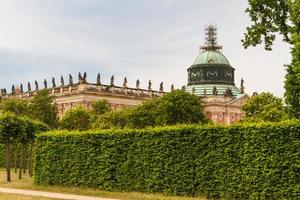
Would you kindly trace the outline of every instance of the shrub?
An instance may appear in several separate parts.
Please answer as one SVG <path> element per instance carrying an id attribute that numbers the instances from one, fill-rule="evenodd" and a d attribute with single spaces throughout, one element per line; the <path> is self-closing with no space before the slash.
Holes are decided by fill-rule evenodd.
<path id="1" fill-rule="evenodd" d="M 81 106 L 77 106 L 67 111 L 61 120 L 59 124 L 61 129 L 76 130 L 86 130 L 90 128 L 91 119 L 91 115 L 86 109 Z"/>
<path id="2" fill-rule="evenodd" d="M 35 171 L 34 181 L 39 184 L 53 184 L 71 186 L 86 186 L 115 191 L 127 191 L 160 192 L 173 195 L 200 195 L 215 199 L 296 199 L 300 188 L 299 182 L 300 178 L 299 148 L 300 140 L 300 123 L 295 120 L 283 123 L 250 125 L 252 124 L 241 124 L 225 127 L 217 127 L 182 126 L 166 127 L 138 130 L 110 130 L 79 132 L 58 131 L 41 134 L 37 137 Z"/>

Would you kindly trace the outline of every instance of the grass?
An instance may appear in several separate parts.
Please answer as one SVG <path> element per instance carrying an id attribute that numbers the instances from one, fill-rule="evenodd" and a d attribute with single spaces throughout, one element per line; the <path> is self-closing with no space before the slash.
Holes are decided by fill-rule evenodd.
<path id="1" fill-rule="evenodd" d="M 206 200 L 203 198 L 185 197 L 169 196 L 165 196 L 162 194 L 148 194 L 136 192 L 112 192 L 88 188 L 74 187 L 49 186 L 43 186 L 34 184 L 32 179 L 27 174 L 23 175 L 23 179 L 19 180 L 17 174 L 13 173 L 13 169 L 11 173 L 12 177 L 12 182 L 6 182 L 6 173 L 5 169 L 0 169 L 0 187 L 5 187 L 19 189 L 23 189 L 43 191 L 51 192 L 64 193 L 82 195 L 102 197 L 119 199 L 126 200 Z M 38 199 L 35 196 L 28 200 L 34 199 Z"/>
<path id="2" fill-rule="evenodd" d="M 43 197 L 31 196 L 20 195 L 12 194 L 0 193 L 0 197 L 1 195 L 0 199 L 3 200 L 54 200 L 56 199 Z"/>

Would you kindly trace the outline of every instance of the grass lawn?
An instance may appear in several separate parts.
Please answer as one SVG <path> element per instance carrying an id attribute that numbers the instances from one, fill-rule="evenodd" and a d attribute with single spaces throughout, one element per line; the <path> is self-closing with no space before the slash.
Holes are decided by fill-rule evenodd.
<path id="1" fill-rule="evenodd" d="M 18 195 L 12 194 L 0 193 L 0 199 L 3 200 L 56 200 L 52 198 L 39 197 L 35 196 L 32 196 Z"/>
<path id="2" fill-rule="evenodd" d="M 127 200 L 206 200 L 202 198 L 182 197 L 166 196 L 159 194 L 149 194 L 134 192 L 110 192 L 106 191 L 87 188 L 73 187 L 48 186 L 34 185 L 32 178 L 29 177 L 28 174 L 23 175 L 23 179 L 19 180 L 17 174 L 14 173 L 14 170 L 11 171 L 12 178 L 12 182 L 6 182 L 6 173 L 5 169 L 0 169 L 0 187 L 5 187 L 19 189 L 37 190 L 42 191 L 62 193 L 76 194 L 81 195 L 94 196 L 112 198 Z M 19 200 L 20 199 L 32 200 L 35 199 L 47 200 L 47 198 L 43 198 L 31 197 L 20 196 Z M 18 199 L 17 194 L 15 198 L 10 198 L 13 199 Z M 9 194 L 7 199 L 10 200 Z M 1 200 L 2 200 L 2 193 L 1 194 Z"/>

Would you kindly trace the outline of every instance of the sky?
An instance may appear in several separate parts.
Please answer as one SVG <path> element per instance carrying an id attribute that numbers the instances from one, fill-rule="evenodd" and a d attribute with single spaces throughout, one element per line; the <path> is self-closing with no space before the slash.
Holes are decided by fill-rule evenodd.
<path id="1" fill-rule="evenodd" d="M 199 53 L 199 46 L 204 43 L 204 28 L 211 24 L 216 25 L 218 29 L 218 43 L 223 46 L 223 53 L 235 69 L 235 82 L 238 87 L 242 77 L 245 81 L 246 93 L 252 95 L 253 92 L 271 92 L 277 96 L 284 97 L 284 87 L 285 65 L 290 62 L 290 47 L 282 41 L 279 35 L 271 52 L 265 51 L 263 46 L 252 47 L 244 49 L 241 42 L 247 26 L 251 24 L 248 15 L 244 12 L 247 7 L 247 0 L 112 0 L 0 0 L 0 88 L 6 87 L 10 92 L 12 84 L 23 84 L 25 89 L 28 81 L 33 85 L 36 79 L 41 86 L 45 77 L 51 84 L 51 79 L 55 76 L 57 85 L 62 74 L 67 81 L 68 74 L 72 74 L 77 79 L 78 72 L 87 72 L 89 82 L 96 82 L 97 73 L 101 74 L 102 83 L 109 84 L 110 76 L 115 75 L 115 85 L 121 85 L 125 76 L 128 81 L 128 86 L 134 87 L 137 79 L 141 80 L 141 87 L 147 88 L 148 79 L 152 81 L 154 89 L 159 89 L 159 82 L 164 82 L 164 90 L 169 90 L 172 83 L 177 89 L 187 84 L 187 68 L 191 66 Z"/>

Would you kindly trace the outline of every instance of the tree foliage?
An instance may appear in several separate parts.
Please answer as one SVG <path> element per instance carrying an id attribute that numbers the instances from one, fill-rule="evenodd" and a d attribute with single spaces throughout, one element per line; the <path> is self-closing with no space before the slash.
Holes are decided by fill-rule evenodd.
<path id="1" fill-rule="evenodd" d="M 280 122 L 278 121 L 286 120 L 288 117 L 285 111 L 283 103 L 281 98 L 275 97 L 273 94 L 269 93 L 261 93 L 261 94 L 251 97 L 242 107 L 243 112 L 244 110 L 245 116 L 242 121 L 251 121 L 255 122 L 259 121 Z"/>
<path id="2" fill-rule="evenodd" d="M 59 125 L 61 129 L 74 130 L 80 130 L 80 131 L 89 129 L 90 127 L 91 119 L 91 115 L 86 109 L 81 106 L 77 106 L 67 111 L 66 112 L 62 119 L 60 120 Z"/>
<path id="3" fill-rule="evenodd" d="M 54 101 L 54 97 L 49 95 L 49 94 L 48 90 L 43 90 L 36 92 L 38 93 L 34 95 L 32 101 L 31 99 L 30 105 L 31 117 L 32 117 L 43 122 L 48 125 L 52 128 L 56 128 L 58 123 L 58 109 L 56 104 Z"/>
<path id="4" fill-rule="evenodd" d="M 15 114 L 19 116 L 29 115 L 30 114 L 29 105 L 29 101 L 27 100 L 17 98 L 13 98 L 11 99 L 6 99 L 2 101 L 0 105 L 0 109 L 2 113 L 10 112 Z"/>
<path id="5" fill-rule="evenodd" d="M 94 102 L 92 102 L 92 112 L 91 110 L 92 115 L 96 116 L 100 116 L 107 112 L 111 110 L 109 106 L 109 104 L 108 100 L 104 99 L 103 100 L 99 100 Z"/>
<path id="6" fill-rule="evenodd" d="M 290 65 L 287 65 L 287 71 L 285 83 L 285 100 L 289 108 L 290 113 L 299 119 L 300 115 L 300 45 L 300 0 L 248 0 L 249 6 L 246 11 L 248 13 L 253 24 L 247 28 L 247 32 L 244 39 L 242 41 L 245 48 L 264 43 L 266 50 L 271 50 L 272 45 L 277 35 L 279 34 L 283 36 L 283 40 L 291 45 L 292 49 L 292 61 Z"/>
<path id="7" fill-rule="evenodd" d="M 105 113 L 101 118 L 94 123 L 94 128 L 141 128 L 166 125 L 171 125 L 183 123 L 203 123 L 207 122 L 207 120 L 203 113 L 203 107 L 200 100 L 197 96 L 187 93 L 181 90 L 176 90 L 172 92 L 167 94 L 160 98 L 155 98 L 144 102 L 140 105 L 120 110 L 114 110 L 110 112 Z"/>
<path id="8" fill-rule="evenodd" d="M 12 113 L 7 113 L 0 115 L 0 143 L 5 144 L 6 153 L 5 157 L 6 163 L 7 181 L 11 181 L 10 174 L 10 165 L 11 151 L 11 147 L 13 144 L 20 143 L 23 150 L 24 145 L 34 141 L 35 133 L 48 130 L 47 126 L 41 122 L 35 121 L 27 117 L 20 117 Z M 20 155 L 20 173 L 19 178 L 21 178 L 22 169 L 25 157 L 24 156 L 24 151 L 21 150 Z"/>

